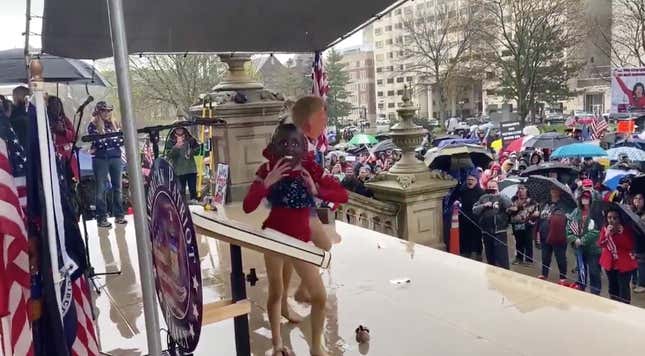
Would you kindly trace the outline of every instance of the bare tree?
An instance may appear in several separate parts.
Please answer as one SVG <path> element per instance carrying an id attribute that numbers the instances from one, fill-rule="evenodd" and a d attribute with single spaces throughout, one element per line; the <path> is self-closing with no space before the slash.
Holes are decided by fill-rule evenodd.
<path id="1" fill-rule="evenodd" d="M 612 66 L 617 67 L 645 67 L 645 0 L 613 0 L 612 5 L 612 21 L 610 26 L 594 26 L 591 30 L 591 36 L 595 39 L 594 43 L 611 61 Z"/>
<path id="2" fill-rule="evenodd" d="M 190 106 L 196 102 L 200 94 L 206 93 L 220 81 L 225 71 L 225 66 L 216 55 L 192 55 L 148 55 L 140 57 L 131 57 L 130 62 L 132 69 L 132 81 L 137 84 L 137 89 L 149 104 L 170 105 L 177 110 L 187 114 Z"/>
<path id="3" fill-rule="evenodd" d="M 578 56 L 586 32 L 581 0 L 480 0 L 482 15 L 480 19 L 479 32 L 489 49 L 485 52 L 486 59 L 491 65 L 500 81 L 498 93 L 509 99 L 513 99 L 517 104 L 517 109 L 523 123 L 530 112 L 535 112 L 537 101 L 541 99 L 555 102 L 575 95 L 569 88 L 568 83 L 582 67 L 583 62 Z"/>
<path id="4" fill-rule="evenodd" d="M 465 63 L 472 59 L 471 52 L 473 45 L 473 39 L 476 31 L 475 22 L 477 8 L 468 6 L 459 9 L 454 1 L 451 5 L 444 3 L 435 5 L 432 11 L 422 11 L 405 18 L 402 24 L 405 35 L 401 38 L 395 38 L 395 44 L 403 55 L 402 62 L 406 63 L 403 72 L 415 74 L 420 80 L 416 84 L 431 84 L 436 89 L 439 97 L 438 104 L 441 121 L 445 120 L 446 104 L 452 86 L 458 77 L 462 78 L 467 76 Z"/>

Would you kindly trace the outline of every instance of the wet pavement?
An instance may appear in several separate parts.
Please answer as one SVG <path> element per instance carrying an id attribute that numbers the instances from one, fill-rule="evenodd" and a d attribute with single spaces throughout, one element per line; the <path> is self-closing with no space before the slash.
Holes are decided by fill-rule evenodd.
<path id="1" fill-rule="evenodd" d="M 645 310 L 493 267 L 339 222 L 336 227 L 344 240 L 332 250 L 331 269 L 320 272 L 328 290 L 327 319 L 324 339 L 331 355 L 572 355 L 642 355 L 645 349 L 645 339 L 637 335 L 645 334 Z M 96 299 L 97 326 L 102 351 L 114 355 L 145 355 L 147 347 L 133 222 L 129 216 L 129 224 L 111 229 L 97 229 L 95 221 L 88 222 L 92 262 L 97 272 L 121 270 L 121 274 L 96 278 L 101 293 Z M 199 241 L 205 304 L 230 297 L 228 244 L 201 235 Z M 254 355 L 270 354 L 271 344 L 264 304 L 267 288 L 262 255 L 243 248 L 244 269 L 256 268 L 260 280 L 256 286 L 247 285 L 247 294 L 252 303 L 250 322 L 251 345 Z M 196 355 L 235 355 L 233 322 L 227 321 L 203 327 Z M 290 302 L 305 319 L 298 325 L 283 323 L 283 339 L 299 355 L 309 355 L 307 341 L 310 332 L 307 305 L 297 304 L 291 297 Z M 354 329 L 361 324 L 371 328 L 372 341 L 360 347 L 355 340 Z M 259 222 L 263 216 L 263 211 L 247 216 L 241 214 L 238 207 L 226 209 L 230 218 Z M 520 267 L 526 274 L 535 275 L 530 268 Z M 292 289 L 298 284 L 294 277 Z"/>

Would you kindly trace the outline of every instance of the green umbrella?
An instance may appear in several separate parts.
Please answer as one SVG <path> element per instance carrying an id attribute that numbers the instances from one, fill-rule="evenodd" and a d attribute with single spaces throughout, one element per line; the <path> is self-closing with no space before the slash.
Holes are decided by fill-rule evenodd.
<path id="1" fill-rule="evenodd" d="M 374 136 L 360 133 L 353 136 L 352 138 L 349 142 L 349 144 L 357 146 L 362 145 L 370 145 L 378 143 L 378 142 Z"/>

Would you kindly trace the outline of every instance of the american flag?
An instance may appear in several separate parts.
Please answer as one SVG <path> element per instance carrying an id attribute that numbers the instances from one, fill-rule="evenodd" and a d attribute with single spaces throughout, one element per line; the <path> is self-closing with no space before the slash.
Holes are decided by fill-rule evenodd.
<path id="1" fill-rule="evenodd" d="M 30 291 L 30 277 L 27 233 L 25 225 L 26 192 L 25 177 L 25 157 L 24 152 L 6 118 L 2 117 L 0 125 L 0 246 L 2 250 L 0 256 L 0 316 L 2 323 L 0 330 L 2 337 L 2 349 L 5 355 L 33 355 L 33 338 L 28 313 L 28 303 Z"/>
<path id="2" fill-rule="evenodd" d="M 596 117 L 596 118 L 591 124 L 591 136 L 594 141 L 603 137 L 605 132 L 608 128 L 608 124 L 604 117 L 600 116 L 602 117 Z"/>
<path id="3" fill-rule="evenodd" d="M 90 293 L 88 283 L 85 276 L 81 276 L 72 283 L 72 294 L 76 311 L 76 315 L 77 321 L 75 338 L 71 348 L 71 352 L 72 356 L 98 356 L 99 353 L 94 324 L 92 310 L 92 305 L 90 301 Z"/>
<path id="4" fill-rule="evenodd" d="M 321 97 L 325 102 L 329 91 L 329 84 L 327 79 L 327 75 L 324 70 L 322 55 L 321 51 L 316 51 L 314 60 L 312 68 L 312 82 L 313 80 L 312 94 Z M 320 136 L 317 140 L 316 147 L 317 150 L 324 153 L 328 148 L 328 143 L 326 129 Z"/>
<path id="5" fill-rule="evenodd" d="M 578 221 L 575 219 L 570 219 L 568 222 L 568 227 L 572 235 L 579 236 L 581 235 L 581 233 Z"/>

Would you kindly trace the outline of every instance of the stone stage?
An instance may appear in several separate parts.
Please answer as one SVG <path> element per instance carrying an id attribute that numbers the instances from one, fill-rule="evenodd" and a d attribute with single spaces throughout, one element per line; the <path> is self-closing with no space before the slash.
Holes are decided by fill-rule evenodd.
<path id="1" fill-rule="evenodd" d="M 331 268 L 321 272 L 329 291 L 325 337 L 328 349 L 332 355 L 547 355 L 643 355 L 645 346 L 645 310 L 512 272 L 493 267 L 337 221 L 336 228 L 344 240 L 332 250 Z M 97 229 L 95 221 L 88 222 L 92 262 L 97 272 L 121 270 L 121 275 L 96 278 L 102 294 L 96 298 L 97 325 L 102 351 L 117 356 L 146 354 L 146 339 L 133 223 L 129 216 L 129 225 L 110 229 Z M 199 240 L 205 304 L 230 297 L 228 244 L 201 235 Z M 256 268 L 260 280 L 256 286 L 247 285 L 247 294 L 252 303 L 250 318 L 251 347 L 254 355 L 265 355 L 272 348 L 264 304 L 267 287 L 262 254 L 243 249 L 244 269 Z M 196 355 L 235 355 L 233 321 L 204 326 Z M 283 324 L 284 339 L 298 355 L 308 355 L 308 319 L 299 325 Z M 261 211 L 248 216 L 243 215 L 238 204 L 227 208 L 229 218 L 258 223 L 266 212 Z M 360 324 L 370 327 L 372 338 L 370 344 L 359 347 L 354 338 L 354 330 Z M 308 315 L 308 308 L 289 300 L 300 315 Z"/>

